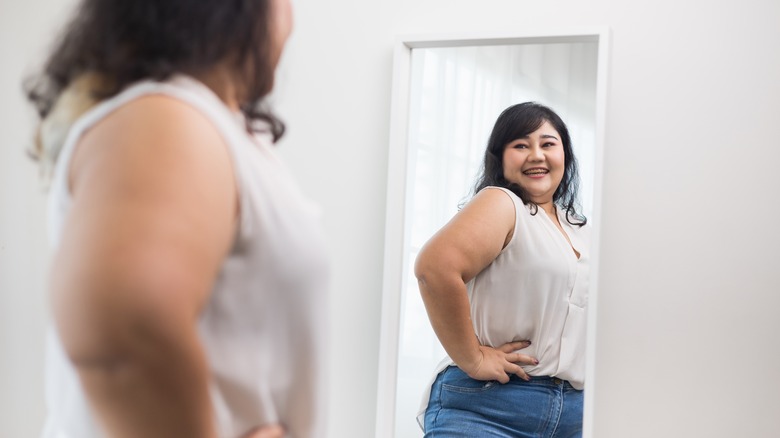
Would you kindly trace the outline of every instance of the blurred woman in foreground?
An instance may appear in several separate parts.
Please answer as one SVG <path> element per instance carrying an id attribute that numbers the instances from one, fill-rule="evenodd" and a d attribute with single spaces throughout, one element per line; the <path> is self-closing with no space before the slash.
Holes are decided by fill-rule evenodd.
<path id="1" fill-rule="evenodd" d="M 44 438 L 143 437 L 314 437 L 323 434 L 324 343 L 327 266 L 316 208 L 303 196 L 271 146 L 283 134 L 283 126 L 261 103 L 273 87 L 274 71 L 292 26 L 290 0 L 81 0 L 77 13 L 56 45 L 41 74 L 28 83 L 27 91 L 42 117 L 36 154 L 51 177 L 49 229 L 55 253 L 51 285 L 55 328 L 51 331 L 47 348 L 47 419 Z"/>

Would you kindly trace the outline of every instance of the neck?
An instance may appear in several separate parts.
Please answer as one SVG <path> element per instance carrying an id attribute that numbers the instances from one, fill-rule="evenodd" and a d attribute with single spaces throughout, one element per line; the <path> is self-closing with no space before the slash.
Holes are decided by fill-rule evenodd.
<path id="1" fill-rule="evenodd" d="M 192 75 L 209 88 L 233 111 L 239 111 L 240 109 L 237 87 L 233 78 L 229 71 L 223 67 L 216 67 L 201 74 Z"/>
<path id="2" fill-rule="evenodd" d="M 548 215 L 552 217 L 556 217 L 556 207 L 553 201 L 550 201 L 542 203 L 537 203 L 538 206 L 545 211 Z"/>

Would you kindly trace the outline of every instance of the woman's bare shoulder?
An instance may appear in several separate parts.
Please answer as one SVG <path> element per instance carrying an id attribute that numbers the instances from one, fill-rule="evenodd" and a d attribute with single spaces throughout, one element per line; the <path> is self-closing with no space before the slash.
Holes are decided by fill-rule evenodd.
<path id="1" fill-rule="evenodd" d="M 72 204 L 60 248 L 62 255 L 58 267 L 63 275 L 73 271 L 75 266 L 87 266 L 81 278 L 75 278 L 59 287 L 61 294 L 82 299 L 101 290 L 79 291 L 83 284 L 121 284 L 127 287 L 115 293 L 128 293 L 127 300 L 144 303 L 145 309 L 157 308 L 170 310 L 172 303 L 197 310 L 208 295 L 213 278 L 233 239 L 237 206 L 237 191 L 230 154 L 216 127 L 202 114 L 182 101 L 157 95 L 142 97 L 127 103 L 98 122 L 80 138 L 70 167 Z M 157 297 L 177 296 L 170 303 Z M 135 293 L 142 289 L 150 293 Z"/>
<path id="2" fill-rule="evenodd" d="M 509 226 L 513 227 L 515 216 L 515 204 L 511 194 L 500 188 L 491 186 L 480 190 L 466 205 L 462 211 L 470 215 L 484 216 Z"/>
<path id="3" fill-rule="evenodd" d="M 193 171 L 207 163 L 212 162 L 211 171 L 199 174 L 201 178 L 217 177 L 221 170 L 231 171 L 227 148 L 222 137 L 215 126 L 202 112 L 181 100 L 160 94 L 153 94 L 139 97 L 117 108 L 85 132 L 78 142 L 69 171 L 70 188 L 77 187 L 78 181 L 94 171 L 109 176 L 120 170 L 125 177 L 138 172 L 151 179 L 158 173 L 164 174 L 167 178 L 179 176 L 185 178 L 191 177 Z"/>

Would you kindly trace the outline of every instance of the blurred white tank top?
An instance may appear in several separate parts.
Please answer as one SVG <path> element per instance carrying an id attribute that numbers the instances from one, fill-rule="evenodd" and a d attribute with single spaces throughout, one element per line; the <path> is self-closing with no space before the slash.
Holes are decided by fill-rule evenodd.
<path id="1" fill-rule="evenodd" d="M 467 288 L 475 333 L 481 345 L 496 347 L 512 341 L 529 340 L 533 343 L 519 352 L 537 357 L 539 365 L 522 367 L 529 376 L 553 376 L 569 381 L 574 388 L 583 390 L 585 377 L 586 320 L 590 262 L 590 225 L 581 227 L 568 223 L 564 210 L 557 208 L 558 219 L 570 240 L 570 244 L 549 216 L 540 208 L 535 214 L 510 190 L 500 187 L 489 187 L 503 191 L 513 200 L 516 216 L 513 236 L 494 261 L 468 283 Z M 430 396 L 430 384 L 424 393 L 417 419 L 421 427 Z M 447 356 L 436 368 L 431 384 L 442 370 L 455 363 Z M 575 254 L 572 247 L 580 253 L 579 259 Z"/>
<path id="2" fill-rule="evenodd" d="M 252 136 L 247 133 L 242 116 L 232 112 L 203 84 L 189 77 L 178 76 L 163 83 L 148 81 L 139 83 L 93 108 L 73 125 L 56 166 L 49 199 L 49 235 L 55 250 L 60 243 L 62 228 L 72 204 L 67 181 L 69 163 L 75 145 L 84 132 L 117 108 L 138 97 L 151 94 L 163 94 L 185 102 L 205 115 L 222 135 L 232 156 L 239 193 L 240 216 L 233 246 L 218 275 L 210 299 L 199 320 L 199 332 L 207 354 L 212 374 L 210 386 L 214 410 L 221 438 L 237 438 L 258 424 L 283 423 L 291 437 L 314 437 L 324 435 L 324 405 L 326 350 L 328 269 L 322 228 L 317 207 L 304 197 L 272 147 L 270 134 Z M 66 357 L 56 332 L 53 328 L 47 333 L 46 396 L 48 415 L 43 438 L 96 438 L 105 436 L 91 414 L 74 368 Z"/>

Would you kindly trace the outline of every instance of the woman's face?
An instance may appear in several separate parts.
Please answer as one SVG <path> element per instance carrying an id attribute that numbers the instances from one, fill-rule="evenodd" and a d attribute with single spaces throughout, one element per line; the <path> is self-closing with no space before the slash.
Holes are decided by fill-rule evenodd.
<path id="1" fill-rule="evenodd" d="M 530 196 L 530 200 L 538 204 L 550 202 L 562 179 L 565 166 L 565 156 L 560 134 L 553 127 L 549 122 L 545 121 L 540 128 L 523 138 L 515 139 L 506 145 L 503 155 L 503 171 L 505 179 L 519 185 Z"/>

